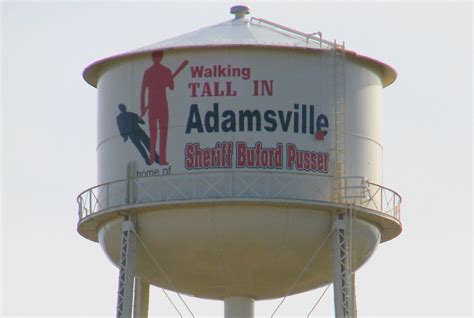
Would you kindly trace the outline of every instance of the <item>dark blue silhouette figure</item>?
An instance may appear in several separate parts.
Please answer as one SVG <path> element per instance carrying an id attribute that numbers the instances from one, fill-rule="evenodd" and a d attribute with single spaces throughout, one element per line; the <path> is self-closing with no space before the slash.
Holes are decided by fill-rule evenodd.
<path id="1" fill-rule="evenodd" d="M 125 104 L 119 104 L 118 106 L 120 113 L 116 119 L 119 130 L 122 137 L 125 143 L 129 137 L 147 164 L 150 165 L 152 164 L 149 159 L 150 157 L 147 151 L 150 145 L 150 138 L 140 126 L 140 124 L 145 124 L 145 122 L 137 113 L 127 112 Z M 156 163 L 159 163 L 159 156 L 155 153 L 155 159 Z"/>

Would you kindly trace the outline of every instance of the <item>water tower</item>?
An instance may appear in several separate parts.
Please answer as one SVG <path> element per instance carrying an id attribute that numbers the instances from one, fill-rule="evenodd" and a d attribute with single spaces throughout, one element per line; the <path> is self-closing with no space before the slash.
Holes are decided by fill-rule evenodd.
<path id="1" fill-rule="evenodd" d="M 134 316 L 147 317 L 149 284 L 196 297 L 224 300 L 225 317 L 252 317 L 256 300 L 286 297 L 333 283 L 336 317 L 355 317 L 354 273 L 371 255 L 378 244 L 392 239 L 400 234 L 400 195 L 382 185 L 381 90 L 395 81 L 396 73 L 389 65 L 346 49 L 344 44 L 325 40 L 320 33 L 308 34 L 262 19 L 245 17 L 250 12 L 246 6 L 231 7 L 234 19 L 123 54 L 103 59 L 88 66 L 83 74 L 86 81 L 98 90 L 98 134 L 97 145 L 98 185 L 82 192 L 78 197 L 79 215 L 78 231 L 83 237 L 100 243 L 108 258 L 120 268 L 117 310 L 118 317 L 130 317 L 133 308 Z"/>

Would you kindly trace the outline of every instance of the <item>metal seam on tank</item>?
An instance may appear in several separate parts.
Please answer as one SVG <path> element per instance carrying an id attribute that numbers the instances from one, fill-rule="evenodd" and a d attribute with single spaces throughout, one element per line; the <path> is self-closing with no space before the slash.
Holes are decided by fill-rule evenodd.
<path id="1" fill-rule="evenodd" d="M 122 179 L 124 178 L 116 180 L 105 182 L 89 188 L 81 192 L 79 195 L 80 196 L 89 191 L 92 189 L 100 187 L 111 183 L 118 182 L 125 182 L 129 179 Z M 313 174 L 315 175 L 311 175 L 312 177 L 323 178 L 334 178 L 334 176 L 330 174 L 324 175 L 319 175 Z M 285 174 L 292 175 L 309 175 L 305 172 L 288 172 Z M 205 174 L 208 172 L 201 171 L 199 172 L 192 173 L 193 175 L 198 174 Z M 266 172 L 260 172 L 263 173 L 272 173 L 268 171 Z M 181 175 L 188 174 L 190 173 L 181 173 Z M 246 171 L 249 173 L 252 171 Z M 231 172 L 232 171 L 228 172 L 231 173 Z"/>
<path id="2" fill-rule="evenodd" d="M 101 140 L 96 146 L 96 151 L 105 143 L 110 141 L 116 138 L 122 138 L 120 134 L 118 134 Z M 174 126 L 169 125 L 169 128 L 184 128 L 187 126 L 181 125 L 172 125 Z M 147 129 L 143 131 L 149 132 L 149 129 Z"/>
<path id="3" fill-rule="evenodd" d="M 102 215 L 120 212 L 122 210 L 126 207 L 134 209 L 149 208 L 156 206 L 187 206 L 195 204 L 193 203 L 216 205 L 221 205 L 222 203 L 229 204 L 257 205 L 260 203 L 268 203 L 269 205 L 273 205 L 293 207 L 297 206 L 298 207 L 302 206 L 304 207 L 323 206 L 323 208 L 332 208 L 340 206 L 333 201 L 293 199 L 283 198 L 234 198 L 228 199 L 230 198 L 213 198 L 195 199 L 183 201 L 184 200 L 170 201 L 157 201 L 145 203 L 127 204 L 114 207 L 101 211 L 99 216 Z M 81 220 L 81 223 L 88 220 L 87 217 Z M 98 216 L 94 214 L 88 217 Z"/>
<path id="4" fill-rule="evenodd" d="M 249 32 L 251 36 L 252 36 L 255 41 L 256 44 L 260 44 L 256 37 L 255 36 L 250 28 L 249 27 Z M 249 20 L 248 24 L 252 23 L 250 21 Z"/>
<path id="5" fill-rule="evenodd" d="M 302 208 L 311 208 L 315 206 L 323 207 L 324 212 L 337 207 L 333 201 L 307 201 L 282 199 L 264 200 L 260 199 L 258 200 L 254 198 L 253 200 L 220 200 L 214 201 L 205 200 L 190 202 L 157 202 L 146 204 L 136 204 L 132 206 L 127 206 L 131 209 L 141 211 L 141 209 L 148 209 L 157 206 L 162 207 L 171 206 L 175 207 L 180 206 L 188 207 L 193 204 L 204 205 L 214 205 L 223 203 L 230 204 L 234 204 L 253 205 L 264 202 L 265 204 L 272 205 Z M 385 219 L 389 219 L 396 222 L 401 225 L 400 221 L 392 216 L 386 214 L 382 214 L 378 211 L 367 208 L 360 208 L 362 220 L 370 223 L 378 228 L 382 235 L 384 225 L 366 219 L 366 217 L 371 216 L 377 217 L 381 216 Z M 120 216 L 120 211 L 123 211 L 123 206 L 118 206 L 101 212 L 95 215 L 92 215 L 81 220 L 78 224 L 78 228 L 82 227 L 87 223 L 96 219 L 96 217 L 105 217 L 108 215 Z M 101 226 L 107 222 L 107 219 L 103 219 L 99 225 Z M 394 236 L 389 238 L 389 240 L 397 236 L 399 233 Z M 84 235 L 80 230 L 79 233 L 84 236 Z M 380 242 L 385 242 L 385 240 Z"/>
<path id="6" fill-rule="evenodd" d="M 157 47 L 152 49 L 141 51 L 132 51 L 105 58 L 95 62 L 86 67 L 84 71 L 83 76 L 87 83 L 96 88 L 100 78 L 105 71 L 105 65 L 127 59 L 149 54 L 154 50 L 172 51 L 210 49 L 213 50 L 218 48 L 236 47 L 250 49 L 257 48 L 263 48 L 273 50 L 283 49 L 284 50 L 305 50 L 321 52 L 322 51 L 329 52 L 330 50 L 326 48 L 313 47 L 307 46 L 289 46 L 276 43 L 254 44 L 239 44 L 235 43 L 231 44 L 226 44 L 190 45 Z M 396 80 L 397 74 L 395 70 L 389 65 L 364 55 L 360 55 L 352 51 L 346 51 L 347 57 L 359 62 L 366 63 L 370 66 L 376 69 L 375 73 L 380 73 L 382 87 L 386 87 L 390 85 Z M 385 76 L 393 71 L 394 77 L 390 82 L 385 83 Z M 96 76 L 90 76 L 89 72 L 92 72 L 93 69 Z"/>
<path id="7" fill-rule="evenodd" d="M 362 135 L 352 132 L 346 133 L 349 135 L 355 136 L 355 137 L 370 141 L 374 143 L 379 146 L 380 149 L 383 150 L 383 145 L 378 141 L 372 138 Z"/>
<path id="8" fill-rule="evenodd" d="M 288 33 L 283 31 L 284 30 L 279 30 L 275 28 L 270 29 L 259 24 L 255 23 L 252 23 L 250 20 L 250 25 L 251 23 L 255 29 L 260 28 L 267 31 L 271 30 L 272 32 L 277 33 L 289 39 L 297 41 L 301 41 L 302 39 L 296 36 L 292 36 Z M 291 47 L 312 48 L 318 48 L 315 43 L 309 42 L 304 43 L 299 43 L 299 45 L 293 42 L 293 46 L 289 46 L 288 44 L 284 45 L 286 43 L 278 42 L 268 42 L 260 45 L 278 45 L 284 47 L 293 48 Z M 250 33 L 252 33 L 251 30 Z"/>
<path id="9" fill-rule="evenodd" d="M 113 139 L 117 139 L 122 138 L 120 134 L 116 135 L 115 135 L 102 140 L 102 141 L 98 143 L 96 147 L 96 151 L 99 150 L 99 149 L 103 144 L 113 140 Z"/>

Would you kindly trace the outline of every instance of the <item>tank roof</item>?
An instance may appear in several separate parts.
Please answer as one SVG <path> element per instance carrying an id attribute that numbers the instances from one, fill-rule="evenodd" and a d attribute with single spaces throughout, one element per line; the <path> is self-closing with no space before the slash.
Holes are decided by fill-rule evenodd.
<path id="1" fill-rule="evenodd" d="M 220 47 L 261 47 L 284 48 L 313 50 L 317 51 L 335 49 L 341 50 L 344 46 L 323 39 L 320 33 L 307 34 L 263 19 L 251 18 L 246 18 L 245 14 L 249 12 L 246 6 L 231 7 L 231 12 L 235 15 L 234 19 L 199 29 L 195 31 L 162 41 L 131 51 L 102 59 L 91 64 L 83 72 L 84 79 L 91 85 L 96 87 L 101 68 L 110 62 L 129 57 L 160 50 Z M 397 76 L 394 68 L 377 60 L 344 49 L 347 56 L 353 57 L 374 66 L 380 70 L 383 86 L 387 86 L 394 82 Z"/>

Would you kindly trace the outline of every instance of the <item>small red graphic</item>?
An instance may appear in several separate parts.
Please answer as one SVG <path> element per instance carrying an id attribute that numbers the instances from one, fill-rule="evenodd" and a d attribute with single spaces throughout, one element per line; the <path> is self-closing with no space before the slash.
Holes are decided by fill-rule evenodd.
<path id="1" fill-rule="evenodd" d="M 320 130 L 317 130 L 314 136 L 315 139 L 318 140 L 324 140 L 325 136 L 325 132 L 323 130 L 319 129 Z"/>
<path id="2" fill-rule="evenodd" d="M 168 165 L 166 154 L 169 116 L 166 89 L 174 90 L 174 79 L 189 63 L 185 59 L 173 74 L 169 68 L 161 64 L 164 53 L 163 51 L 156 51 L 152 53 L 153 65 L 145 71 L 142 80 L 140 109 L 142 118 L 148 111 L 148 122 L 150 130 L 150 146 L 149 150 L 150 156 L 149 163 L 155 162 L 155 155 L 158 129 L 157 124 L 159 125 L 160 138 L 159 143 L 159 149 L 160 165 Z M 146 93 L 148 93 L 148 104 L 145 106 L 145 101 Z"/>

